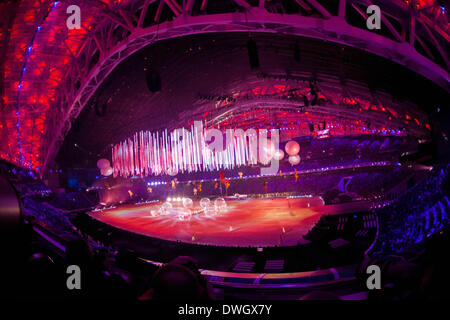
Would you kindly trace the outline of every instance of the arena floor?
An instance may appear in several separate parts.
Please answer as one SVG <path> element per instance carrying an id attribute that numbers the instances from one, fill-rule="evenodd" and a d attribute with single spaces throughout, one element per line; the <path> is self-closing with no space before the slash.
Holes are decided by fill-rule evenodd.
<path id="1" fill-rule="evenodd" d="M 357 202 L 334 205 L 324 205 L 320 198 L 298 198 L 292 199 L 279 198 L 275 199 L 261 199 L 227 200 L 227 208 L 225 212 L 212 216 L 201 214 L 193 215 L 190 220 L 183 221 L 179 219 L 176 213 L 154 217 L 151 212 L 158 208 L 160 204 L 123 205 L 117 208 L 91 212 L 88 213 L 91 217 L 109 225 L 128 231 L 160 239 L 190 243 L 224 246 L 290 246 L 308 242 L 302 238 L 324 214 L 337 214 L 366 211 L 369 206 L 369 202 Z M 193 211 L 200 210 L 199 203 L 195 201 Z"/>

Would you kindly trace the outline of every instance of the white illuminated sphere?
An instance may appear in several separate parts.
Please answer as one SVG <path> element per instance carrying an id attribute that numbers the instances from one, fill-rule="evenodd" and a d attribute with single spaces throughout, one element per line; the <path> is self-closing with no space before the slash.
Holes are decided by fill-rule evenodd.
<path id="1" fill-rule="evenodd" d="M 158 208 L 158 210 L 151 210 L 150 214 L 152 217 L 156 217 L 160 216 L 161 212 L 161 208 Z"/>
<path id="2" fill-rule="evenodd" d="M 211 202 L 209 198 L 202 198 L 200 201 L 200 207 L 204 209 L 206 209 L 209 205 L 210 207 Z"/>
<path id="3" fill-rule="evenodd" d="M 218 213 L 222 212 L 226 210 L 227 206 L 225 199 L 221 198 L 218 198 L 214 200 L 214 206 L 216 213 Z"/>
<path id="4" fill-rule="evenodd" d="M 275 147 L 271 139 L 264 138 L 260 138 L 259 145 L 260 148 L 262 148 L 262 153 L 258 155 L 261 157 L 260 162 L 264 164 L 266 164 L 273 158 L 274 154 L 276 151 Z"/>
<path id="5" fill-rule="evenodd" d="M 292 140 L 288 142 L 287 142 L 285 146 L 285 150 L 286 152 L 289 156 L 293 156 L 298 154 L 300 150 L 300 146 L 296 141 Z"/>
<path id="6" fill-rule="evenodd" d="M 178 215 L 178 219 L 182 221 L 186 221 L 191 219 L 192 215 L 192 211 L 190 209 L 186 208 L 178 208 L 177 211 Z"/>
<path id="7" fill-rule="evenodd" d="M 179 173 L 178 172 L 176 169 L 169 167 L 171 168 L 166 169 L 166 173 L 171 176 L 175 176 Z"/>
<path id="8" fill-rule="evenodd" d="M 300 160 L 300 156 L 296 155 L 291 156 L 289 157 L 289 161 L 291 165 L 295 165 L 299 164 L 301 159 Z"/>
<path id="9" fill-rule="evenodd" d="M 183 198 L 182 202 L 183 206 L 184 207 L 190 209 L 193 207 L 193 200 L 189 198 Z"/>
<path id="10" fill-rule="evenodd" d="M 109 166 L 101 169 L 101 174 L 104 176 L 110 176 L 113 172 L 113 171 L 112 167 Z"/>
<path id="11" fill-rule="evenodd" d="M 216 213 L 214 206 L 210 205 L 208 207 L 204 208 L 204 215 L 207 216 L 214 216 Z"/>
<path id="12" fill-rule="evenodd" d="M 284 154 L 283 150 L 279 149 L 274 153 L 274 154 L 273 158 L 278 161 L 282 160 L 284 156 Z"/>
<path id="13" fill-rule="evenodd" d="M 161 210 L 161 215 L 166 215 L 170 214 L 171 211 L 173 206 L 172 205 L 171 203 L 167 202 L 166 202 L 162 204 L 161 207 L 160 212 Z"/>
<path id="14" fill-rule="evenodd" d="M 110 164 L 109 160 L 102 158 L 104 159 L 99 159 L 97 162 L 97 167 L 100 169 L 106 168 L 110 166 Z"/>

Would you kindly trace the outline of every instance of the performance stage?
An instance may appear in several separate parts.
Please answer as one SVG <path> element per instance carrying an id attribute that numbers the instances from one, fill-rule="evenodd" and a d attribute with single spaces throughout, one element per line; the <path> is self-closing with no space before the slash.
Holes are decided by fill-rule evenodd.
<path id="1" fill-rule="evenodd" d="M 318 197 L 310 198 L 293 198 L 226 200 L 227 210 L 216 215 L 195 214 L 188 220 L 180 220 L 176 214 L 153 216 L 151 215 L 162 203 L 134 205 L 125 205 L 112 209 L 89 212 L 88 215 L 104 223 L 127 231 L 165 240 L 208 245 L 225 246 L 253 246 L 257 247 L 278 246 L 290 246 L 308 242 L 301 237 L 306 234 L 324 214 L 338 214 L 367 211 L 370 204 L 366 202 L 356 202 L 333 205 L 324 205 L 322 200 Z M 193 211 L 198 213 L 201 209 L 198 201 L 194 201 Z"/>

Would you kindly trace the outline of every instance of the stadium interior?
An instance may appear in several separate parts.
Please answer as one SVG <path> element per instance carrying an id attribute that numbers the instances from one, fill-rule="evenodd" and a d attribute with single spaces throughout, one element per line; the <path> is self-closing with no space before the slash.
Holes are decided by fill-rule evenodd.
<path id="1" fill-rule="evenodd" d="M 52 299 L 105 298 L 141 300 L 375 300 L 440 299 L 449 297 L 446 252 L 449 240 L 450 200 L 449 26 L 447 1 L 423 0 L 147 0 L 7 0 L 0 4 L 0 205 L 3 281 L 12 284 L 1 289 L 10 297 Z M 74 264 L 82 269 L 82 291 L 66 288 L 66 268 Z M 381 29 L 368 30 L 366 7 L 377 4 L 382 12 Z M 367 267 L 376 264 L 382 273 L 381 290 L 369 289 Z M 68 5 L 81 7 L 81 28 L 70 29 Z"/>

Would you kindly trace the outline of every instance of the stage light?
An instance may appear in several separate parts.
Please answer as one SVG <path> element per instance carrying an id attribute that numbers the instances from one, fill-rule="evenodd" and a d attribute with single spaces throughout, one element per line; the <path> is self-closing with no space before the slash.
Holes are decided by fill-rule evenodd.
<path id="1" fill-rule="evenodd" d="M 251 69 L 255 69 L 259 67 L 259 61 L 257 45 L 256 44 L 252 38 L 249 38 L 247 42 L 247 47 L 249 59 L 249 61 Z"/>
<path id="2" fill-rule="evenodd" d="M 318 98 L 318 94 L 315 93 L 313 96 L 313 99 L 311 101 L 311 105 L 313 106 L 317 105 Z"/>
<path id="3" fill-rule="evenodd" d="M 152 92 L 156 92 L 161 91 L 161 78 L 160 73 L 155 70 L 150 68 L 146 70 L 146 81 L 148 89 Z"/>

